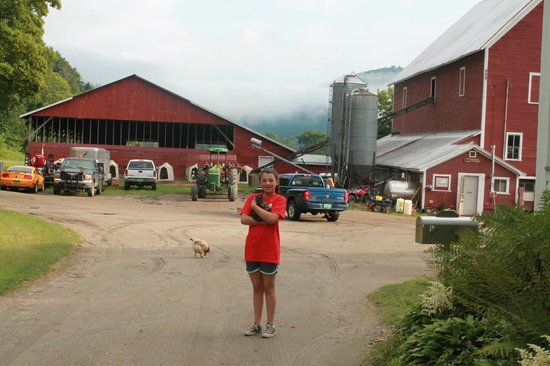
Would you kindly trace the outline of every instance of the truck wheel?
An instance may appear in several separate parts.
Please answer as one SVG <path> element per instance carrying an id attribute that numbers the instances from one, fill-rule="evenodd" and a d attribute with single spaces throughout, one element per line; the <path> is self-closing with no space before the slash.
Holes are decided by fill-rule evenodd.
<path id="1" fill-rule="evenodd" d="M 287 215 L 290 220 L 296 221 L 300 219 L 301 214 L 299 210 L 297 209 L 295 201 L 291 201 L 288 203 L 287 210 Z"/>
<path id="2" fill-rule="evenodd" d="M 127 190 L 131 189 L 130 188 L 130 184 L 129 183 L 125 183 L 124 185 L 124 189 Z"/>
<path id="3" fill-rule="evenodd" d="M 91 188 L 87 190 L 88 197 L 94 197 L 96 188 L 94 187 Z"/>
<path id="4" fill-rule="evenodd" d="M 56 184 L 54 184 L 53 191 L 54 195 L 59 195 L 61 191 L 60 187 Z"/>
<path id="5" fill-rule="evenodd" d="M 96 193 L 98 195 L 100 195 L 103 190 L 104 190 L 103 188 L 103 184 L 100 182 L 98 185 Z"/>
<path id="6" fill-rule="evenodd" d="M 191 195 L 192 201 L 197 201 L 198 197 L 198 192 L 199 190 L 197 184 L 194 184 L 191 189 Z"/>
<path id="7" fill-rule="evenodd" d="M 152 190 L 156 191 L 157 189 L 157 185 L 155 184 L 152 185 Z"/>
<path id="8" fill-rule="evenodd" d="M 327 213 L 326 217 L 328 222 L 333 222 L 337 221 L 339 217 L 339 213 L 335 212 L 329 212 L 331 213 Z"/>

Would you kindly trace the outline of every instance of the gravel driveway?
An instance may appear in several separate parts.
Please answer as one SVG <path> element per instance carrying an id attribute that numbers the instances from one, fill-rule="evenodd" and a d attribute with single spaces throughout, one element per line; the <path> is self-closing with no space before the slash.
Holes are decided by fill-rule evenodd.
<path id="1" fill-rule="evenodd" d="M 400 282 L 428 273 L 423 246 L 414 243 L 415 222 L 413 218 L 361 211 L 346 211 L 335 224 L 317 216 L 306 215 L 298 222 L 286 220 L 281 223 L 282 259 L 278 281 L 277 336 L 271 339 L 241 335 L 253 320 L 251 285 L 244 270 L 243 245 L 247 227 L 240 224 L 239 212 L 243 197 L 233 203 L 221 198 L 192 201 L 187 197 L 140 198 L 116 196 L 54 196 L 48 191 L 38 194 L 0 191 L 0 207 L 39 216 L 62 224 L 80 233 L 84 242 L 48 276 L 0 299 L 0 365 L 357 365 L 368 350 L 368 344 L 380 336 L 380 328 L 365 295 L 384 284 Z M 213 251 L 204 259 L 194 257 L 190 237 L 209 241 Z"/>

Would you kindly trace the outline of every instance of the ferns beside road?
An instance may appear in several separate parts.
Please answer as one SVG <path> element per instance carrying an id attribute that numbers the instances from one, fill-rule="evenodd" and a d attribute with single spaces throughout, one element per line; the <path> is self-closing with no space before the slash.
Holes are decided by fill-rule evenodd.
<path id="1" fill-rule="evenodd" d="M 422 299 L 423 305 L 413 308 L 398 325 L 391 341 L 390 349 L 385 351 L 385 359 L 375 364 L 380 365 L 519 365 L 541 365 L 546 363 L 531 362 L 535 359 L 547 359 L 550 330 L 550 192 L 546 191 L 542 196 L 543 209 L 534 215 L 515 208 L 499 207 L 496 212 L 477 218 L 481 224 L 479 233 L 464 232 L 458 241 L 450 246 L 438 246 L 429 251 L 431 255 L 431 263 L 437 271 L 439 283 L 433 283 Z M 529 356 L 528 350 L 535 350 L 535 356 Z"/>

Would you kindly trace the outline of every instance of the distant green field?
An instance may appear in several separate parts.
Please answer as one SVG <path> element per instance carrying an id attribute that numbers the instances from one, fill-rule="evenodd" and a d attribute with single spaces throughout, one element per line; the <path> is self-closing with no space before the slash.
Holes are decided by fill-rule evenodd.
<path id="1" fill-rule="evenodd" d="M 10 166 L 15 165 L 23 165 L 24 163 L 25 157 L 24 159 L 24 154 L 20 152 L 15 152 L 4 147 L 0 146 L 0 162 L 3 163 L 4 169 Z"/>

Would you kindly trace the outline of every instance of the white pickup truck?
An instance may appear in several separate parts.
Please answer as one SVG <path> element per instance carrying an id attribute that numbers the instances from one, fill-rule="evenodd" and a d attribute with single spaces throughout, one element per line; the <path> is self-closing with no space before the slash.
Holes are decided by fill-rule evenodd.
<path id="1" fill-rule="evenodd" d="M 129 190 L 131 186 L 141 187 L 150 186 L 152 190 L 156 190 L 158 178 L 155 163 L 151 160 L 137 159 L 133 159 L 129 161 L 124 173 L 124 184 L 125 190 Z"/>

